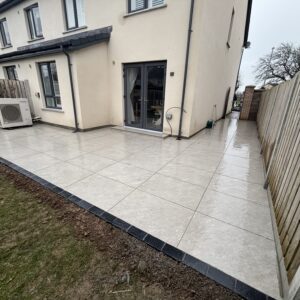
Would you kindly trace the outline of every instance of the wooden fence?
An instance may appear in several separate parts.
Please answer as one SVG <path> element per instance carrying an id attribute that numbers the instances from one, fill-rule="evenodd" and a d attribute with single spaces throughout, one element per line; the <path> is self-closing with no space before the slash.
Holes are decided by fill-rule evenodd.
<path id="1" fill-rule="evenodd" d="M 284 263 L 287 271 L 288 282 L 291 283 L 300 265 L 300 192 L 299 188 L 300 184 L 300 73 L 293 80 L 277 86 L 267 91 L 263 92 L 261 99 L 257 120 L 259 134 L 261 141 L 263 154 L 267 170 L 267 174 L 278 230 Z"/>
<path id="2" fill-rule="evenodd" d="M 29 86 L 29 82 L 27 80 L 23 81 L 16 80 L 0 79 L 0 98 L 27 98 L 28 100 L 32 116 L 34 116 L 34 109 L 33 105 Z"/>

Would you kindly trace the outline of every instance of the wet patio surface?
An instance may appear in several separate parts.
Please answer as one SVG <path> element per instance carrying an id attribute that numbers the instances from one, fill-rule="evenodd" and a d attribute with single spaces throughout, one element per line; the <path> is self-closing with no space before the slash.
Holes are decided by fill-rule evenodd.
<path id="1" fill-rule="evenodd" d="M 279 287 L 277 275 L 277 261 L 267 194 L 263 188 L 264 172 L 255 123 L 233 119 L 227 119 L 217 123 L 214 129 L 203 131 L 191 139 L 178 141 L 174 138 L 164 139 L 120 131 L 110 128 L 75 134 L 68 130 L 46 125 L 37 125 L 31 128 L 8 130 L 0 130 L 0 156 L 57 185 L 100 208 L 182 250 L 263 292 L 275 298 L 279 298 Z"/>

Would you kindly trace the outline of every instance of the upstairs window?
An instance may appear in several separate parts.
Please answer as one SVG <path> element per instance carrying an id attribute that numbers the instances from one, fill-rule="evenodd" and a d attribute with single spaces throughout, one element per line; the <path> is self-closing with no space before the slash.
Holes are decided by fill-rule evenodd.
<path id="1" fill-rule="evenodd" d="M 62 108 L 61 103 L 60 91 L 57 72 L 56 66 L 56 62 L 43 62 L 45 63 L 40 63 L 39 66 L 42 82 L 45 100 L 46 108 L 60 109 Z"/>
<path id="2" fill-rule="evenodd" d="M 228 48 L 230 48 L 231 44 L 231 39 L 233 27 L 234 23 L 235 13 L 234 7 L 232 11 L 230 25 L 228 34 L 227 43 Z"/>
<path id="3" fill-rule="evenodd" d="M 41 21 L 39 10 L 39 8 L 37 4 L 34 5 L 29 7 L 25 9 L 27 17 L 28 24 L 30 32 L 30 35 L 32 40 L 40 38 L 44 37 L 43 36 Z"/>
<path id="4" fill-rule="evenodd" d="M 128 0 L 128 9 L 129 13 L 132 12 L 143 10 L 154 7 L 159 6 L 164 4 L 165 0 Z"/>
<path id="5" fill-rule="evenodd" d="M 7 79 L 12 80 L 18 80 L 18 74 L 17 76 L 16 66 L 6 66 L 8 67 L 4 67 L 7 78 Z"/>
<path id="6" fill-rule="evenodd" d="M 7 20 L 6 19 L 2 19 L 1 21 L 0 19 L 0 25 L 1 41 L 3 48 L 11 46 L 11 41 L 9 33 L 8 28 Z"/>
<path id="7" fill-rule="evenodd" d="M 85 0 L 64 0 L 65 11 L 67 27 L 68 30 L 75 29 L 81 27 L 85 25 L 84 1 Z"/>

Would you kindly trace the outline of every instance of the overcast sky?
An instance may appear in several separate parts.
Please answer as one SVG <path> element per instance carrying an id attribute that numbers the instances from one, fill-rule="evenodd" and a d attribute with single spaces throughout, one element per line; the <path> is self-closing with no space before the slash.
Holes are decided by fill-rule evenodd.
<path id="1" fill-rule="evenodd" d="M 245 49 L 241 69 L 241 77 L 243 86 L 247 85 L 256 84 L 254 76 L 254 67 L 260 57 L 270 52 L 273 46 L 277 46 L 282 42 L 292 42 L 297 45 L 300 45 L 300 0 L 253 0 L 253 4 L 251 24 L 249 36 L 249 40 L 251 43 L 251 49 Z"/>

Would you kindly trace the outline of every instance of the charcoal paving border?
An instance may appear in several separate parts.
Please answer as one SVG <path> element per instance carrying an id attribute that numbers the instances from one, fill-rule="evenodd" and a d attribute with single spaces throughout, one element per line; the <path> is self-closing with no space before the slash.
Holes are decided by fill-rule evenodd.
<path id="1" fill-rule="evenodd" d="M 156 250 L 162 252 L 169 257 L 192 268 L 200 273 L 248 300 L 272 300 L 273 298 L 263 293 L 248 285 L 229 275 L 200 260 L 169 244 L 126 222 L 103 210 L 84 200 L 45 180 L 7 160 L 0 157 L 0 163 L 33 180 L 41 185 L 45 188 L 61 196 L 74 204 L 75 204 L 115 227 L 127 233 L 150 246 Z"/>

